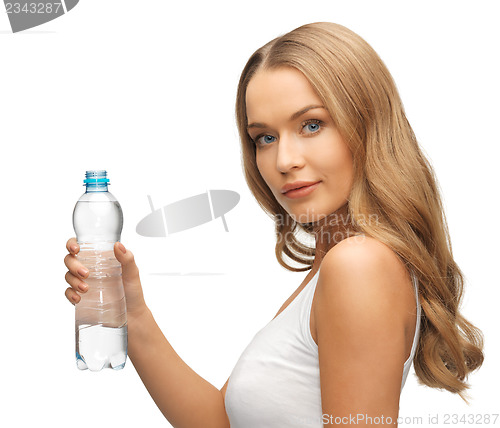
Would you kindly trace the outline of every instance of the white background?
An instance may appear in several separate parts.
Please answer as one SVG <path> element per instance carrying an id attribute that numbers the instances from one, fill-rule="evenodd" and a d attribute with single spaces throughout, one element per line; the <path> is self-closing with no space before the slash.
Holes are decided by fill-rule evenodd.
<path id="1" fill-rule="evenodd" d="M 74 354 L 74 307 L 65 299 L 65 241 L 74 234 L 71 221 L 73 206 L 83 192 L 82 180 L 87 169 L 107 169 L 112 191 L 122 205 L 125 221 L 121 242 L 135 254 L 147 302 L 168 339 L 187 364 L 219 389 L 224 384 L 243 349 L 257 331 L 269 321 L 306 275 L 284 270 L 274 258 L 274 226 L 250 194 L 243 176 L 234 113 L 235 92 L 240 72 L 252 52 L 271 39 L 306 23 L 320 21 L 338 22 L 357 32 L 375 48 L 395 78 L 409 119 L 423 149 L 435 168 L 443 195 L 453 246 L 453 255 L 467 278 L 462 313 L 486 334 L 485 365 L 470 376 L 472 405 L 468 408 L 457 395 L 417 385 L 412 367 L 400 400 L 401 425 L 428 424 L 429 415 L 438 416 L 438 425 L 446 426 L 446 414 L 500 414 L 495 387 L 499 381 L 498 274 L 498 184 L 500 69 L 498 60 L 499 24 L 495 1 L 302 1 L 196 2 L 149 0 L 83 0 L 67 15 L 34 29 L 12 35 L 6 13 L 0 13 L 0 123 L 2 299 L 0 309 L 0 362 L 3 399 L 0 405 L 0 425 L 7 427 L 48 426 L 99 427 L 168 426 L 129 361 L 123 371 L 77 371 Z M 241 203 L 226 216 L 230 233 L 226 233 L 220 220 L 165 238 L 144 238 L 135 233 L 136 224 L 150 211 L 147 195 L 151 195 L 156 208 L 209 189 L 231 189 L 241 194 Z M 165 274 L 195 271 L 221 274 L 194 277 Z"/>

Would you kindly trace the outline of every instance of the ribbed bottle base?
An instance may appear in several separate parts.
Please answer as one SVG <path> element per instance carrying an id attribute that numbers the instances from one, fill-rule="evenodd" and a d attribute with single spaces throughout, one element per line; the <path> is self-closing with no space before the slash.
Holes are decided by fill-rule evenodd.
<path id="1" fill-rule="evenodd" d="M 76 355 L 77 368 L 81 370 L 99 371 L 105 368 L 111 368 L 115 370 L 121 369 L 125 366 L 127 355 L 127 325 L 119 328 L 104 327 L 101 325 L 88 326 L 82 325 L 77 332 Z"/>

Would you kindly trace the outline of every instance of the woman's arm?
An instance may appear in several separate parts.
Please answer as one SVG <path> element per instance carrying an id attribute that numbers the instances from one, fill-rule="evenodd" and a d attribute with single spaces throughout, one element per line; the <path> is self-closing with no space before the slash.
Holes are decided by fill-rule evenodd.
<path id="1" fill-rule="evenodd" d="M 141 314 L 139 319 L 128 319 L 128 354 L 137 372 L 157 406 L 172 425 L 177 428 L 194 428 L 198 427 L 215 428 L 229 428 L 229 421 L 225 410 L 223 393 L 193 371 L 178 355 L 164 336 L 161 330 L 155 321 L 151 312 L 148 308 Z"/>
<path id="2" fill-rule="evenodd" d="M 408 298 L 413 291 L 408 286 L 408 275 L 403 264 L 390 248 L 372 238 L 359 242 L 347 239 L 331 249 L 323 259 L 317 287 L 316 304 L 314 312 L 318 345 L 323 419 L 325 426 L 336 423 L 342 426 L 355 425 L 359 427 L 379 425 L 397 426 L 400 393 L 404 363 L 407 357 L 407 339 L 405 333 L 408 317 Z"/>

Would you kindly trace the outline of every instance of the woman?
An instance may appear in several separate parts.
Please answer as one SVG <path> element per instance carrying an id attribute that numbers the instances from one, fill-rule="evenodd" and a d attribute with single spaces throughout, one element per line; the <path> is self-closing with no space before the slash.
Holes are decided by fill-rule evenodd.
<path id="1" fill-rule="evenodd" d="M 176 427 L 296 427 L 335 424 L 397 424 L 400 394 L 413 361 L 419 383 L 459 394 L 465 400 L 466 376 L 484 362 L 482 333 L 462 316 L 458 309 L 462 297 L 463 277 L 452 256 L 449 236 L 433 170 L 421 152 L 408 121 L 394 83 L 382 60 L 364 40 L 344 27 L 329 22 L 305 25 L 269 42 L 254 53 L 243 70 L 238 89 L 236 111 L 247 183 L 262 208 L 275 219 L 277 239 L 276 252 L 279 263 L 291 271 L 310 270 L 303 282 L 279 310 L 277 316 L 259 332 L 244 351 L 226 384 L 220 391 L 193 372 L 174 351 L 158 327 L 143 298 L 138 270 L 132 253 L 116 242 L 115 255 L 122 265 L 128 315 L 128 353 L 145 386 L 167 419 Z M 73 237 L 68 242 L 66 298 L 77 304 L 85 275 L 78 274 L 82 267 L 75 256 L 80 249 Z M 315 237 L 315 249 L 299 241 L 300 232 Z M 307 266 L 299 269 L 288 264 L 283 255 Z"/>

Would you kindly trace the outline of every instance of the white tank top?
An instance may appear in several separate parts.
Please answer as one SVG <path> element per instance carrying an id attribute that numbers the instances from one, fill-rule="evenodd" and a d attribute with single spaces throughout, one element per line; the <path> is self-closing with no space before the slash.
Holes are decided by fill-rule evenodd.
<path id="1" fill-rule="evenodd" d="M 320 269 L 316 274 L 287 307 L 256 334 L 237 362 L 230 376 L 225 396 L 225 406 L 229 419 L 231 428 L 275 428 L 312 427 L 323 428 L 318 351 L 318 347 L 310 334 L 310 316 L 313 298 Z M 415 291 L 417 306 L 416 328 L 410 355 L 404 364 L 401 391 L 404 385 L 414 358 L 419 336 L 421 311 L 418 295 L 418 282 L 413 273 L 411 275 Z"/>

